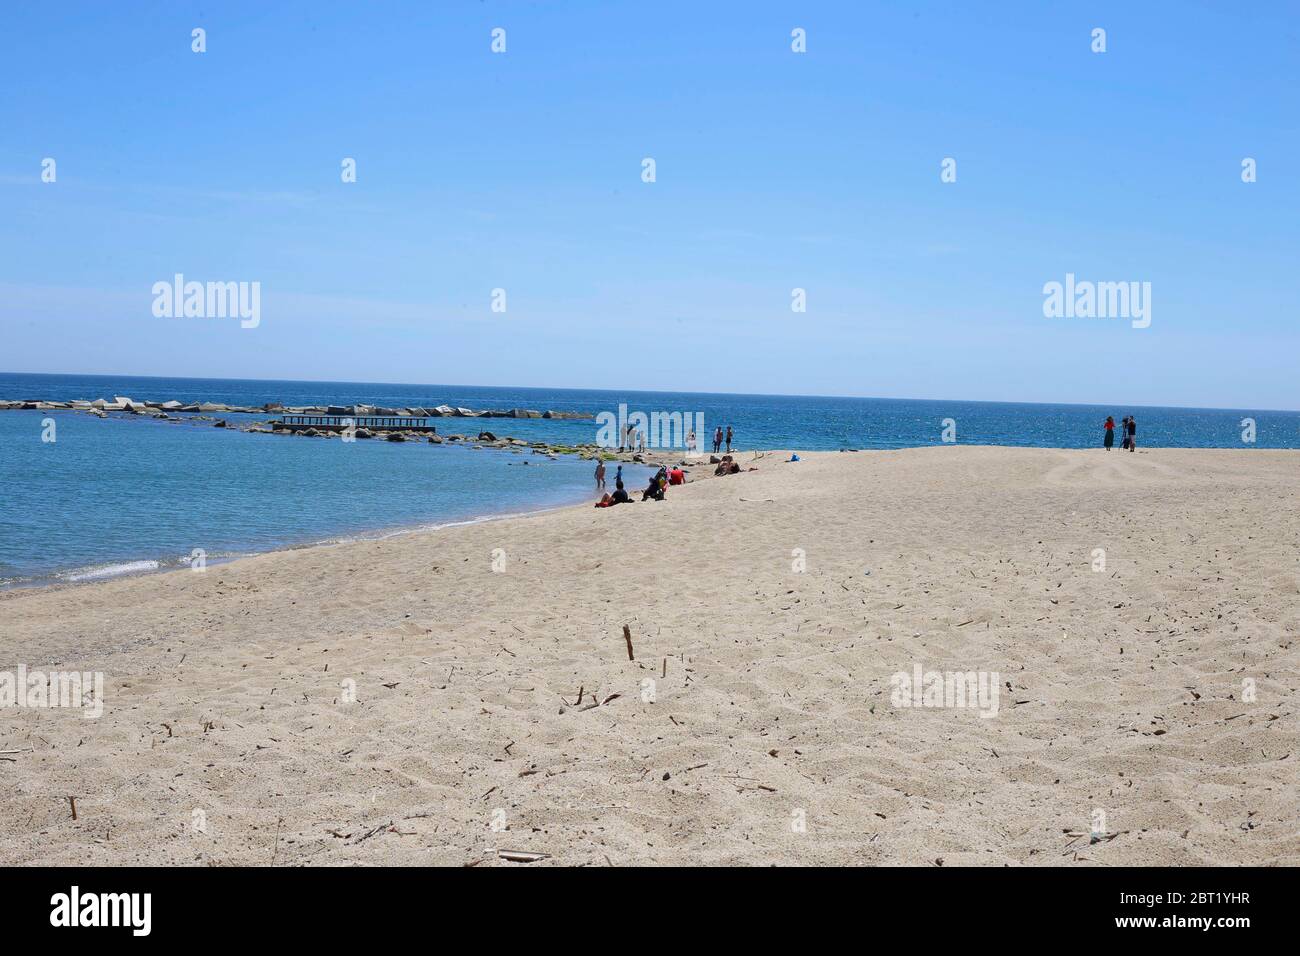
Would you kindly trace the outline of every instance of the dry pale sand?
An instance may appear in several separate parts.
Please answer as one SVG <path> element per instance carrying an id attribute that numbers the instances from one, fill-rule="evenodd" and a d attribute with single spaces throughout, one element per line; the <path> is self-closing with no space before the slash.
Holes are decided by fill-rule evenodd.
<path id="1" fill-rule="evenodd" d="M 1296 689 L 1300 682 L 1300 453 L 1257 450 L 1073 451 L 945 447 L 896 452 L 762 457 L 758 471 L 674 489 L 666 503 L 565 511 L 389 539 L 261 556 L 218 567 L 63 588 L 0 593 L 0 669 L 56 665 L 106 673 L 105 714 L 15 708 L 0 713 L 0 821 L 0 863 L 357 864 L 496 863 L 495 849 L 538 851 L 559 864 L 1299 864 Z M 1002 693 L 996 718 L 968 708 L 895 708 L 889 678 L 920 663 L 925 669 L 998 671 Z M 630 625 L 637 661 L 628 662 L 622 626 Z M 493 549 L 505 549 L 505 571 L 492 571 Z M 1096 548 L 1106 549 L 1106 571 L 1092 570 Z M 356 702 L 340 701 L 347 680 L 356 681 Z"/>

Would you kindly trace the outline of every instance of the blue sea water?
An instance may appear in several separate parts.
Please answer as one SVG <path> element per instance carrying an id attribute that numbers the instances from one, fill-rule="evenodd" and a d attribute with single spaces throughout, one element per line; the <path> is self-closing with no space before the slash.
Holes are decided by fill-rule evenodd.
<path id="1" fill-rule="evenodd" d="M 344 442 L 252 434 L 212 428 L 209 423 L 171 423 L 114 415 L 102 420 L 77 412 L 0 411 L 0 586 L 86 578 L 187 564 L 196 548 L 210 561 L 293 546 L 536 510 L 594 499 L 590 461 L 422 443 Z M 235 405 L 313 405 L 367 403 L 389 406 L 438 405 L 615 413 L 625 403 L 630 411 L 703 414 L 705 437 L 716 425 L 733 426 L 740 449 L 883 449 L 940 444 L 945 418 L 954 420 L 957 443 L 1091 448 L 1100 444 L 1105 415 L 1137 417 L 1140 446 L 1300 448 L 1300 412 L 1065 405 L 419 385 L 255 381 L 0 373 L 0 400 L 65 400 L 125 396 L 140 400 L 206 401 Z M 499 435 L 567 444 L 596 441 L 598 425 L 594 420 L 493 419 L 488 421 L 443 419 L 438 430 L 475 434 L 483 427 Z M 45 417 L 56 421 L 57 442 L 41 441 Z M 1256 442 L 1243 444 L 1243 418 L 1255 420 Z M 631 467 L 629 487 L 645 481 L 646 470 Z"/>

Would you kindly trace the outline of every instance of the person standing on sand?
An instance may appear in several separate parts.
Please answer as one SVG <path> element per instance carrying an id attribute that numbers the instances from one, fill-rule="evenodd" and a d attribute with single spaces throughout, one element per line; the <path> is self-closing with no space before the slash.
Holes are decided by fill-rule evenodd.
<path id="1" fill-rule="evenodd" d="M 606 468 L 603 459 L 598 459 L 597 465 L 595 470 L 596 492 L 602 491 L 606 487 L 605 480 Z"/>
<path id="2" fill-rule="evenodd" d="M 1113 420 L 1113 416 L 1108 416 L 1104 424 L 1104 447 L 1108 452 L 1113 446 L 1115 424 Z"/>
<path id="3" fill-rule="evenodd" d="M 732 449 L 733 436 L 734 436 L 733 428 L 729 425 L 726 431 L 726 450 L 729 454 Z"/>
<path id="4" fill-rule="evenodd" d="M 1135 453 L 1136 441 L 1136 421 L 1134 417 L 1130 416 L 1128 420 L 1128 450 Z"/>
<path id="5" fill-rule="evenodd" d="M 713 442 L 713 451 L 716 455 L 720 450 L 723 438 L 722 426 L 718 426 L 715 431 Z"/>

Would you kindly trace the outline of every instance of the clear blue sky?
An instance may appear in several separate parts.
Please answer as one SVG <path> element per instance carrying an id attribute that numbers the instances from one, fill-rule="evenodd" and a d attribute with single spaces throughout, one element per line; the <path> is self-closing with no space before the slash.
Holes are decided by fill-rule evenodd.
<path id="1" fill-rule="evenodd" d="M 0 370 L 660 389 L 1300 409 L 1300 200 L 1300 5 L 1289 3 L 654 2 L 166 3 L 7 4 L 0 45 Z M 1041 286 L 1070 272 L 1083 279 L 1152 282 L 1152 327 L 1139 331 L 1123 320 L 1045 319 Z M 189 279 L 261 282 L 262 325 L 153 317 L 151 286 L 179 271 Z M 807 289 L 808 313 L 790 312 L 791 288 Z M 1242 157 L 1258 160 L 1258 183 L 1241 183 Z M 508 313 L 489 311 L 492 288 L 507 289 Z M 491 28 L 507 29 L 507 53 L 490 52 Z M 340 182 L 342 158 L 357 159 L 358 183 Z M 807 29 L 807 54 L 790 52 L 792 28 Z M 957 159 L 958 182 L 939 182 L 943 158 Z M 57 160 L 57 183 L 39 182 L 43 157 Z M 208 53 L 191 53 L 192 28 L 206 28 Z M 1092 28 L 1107 29 L 1107 53 L 1090 52 Z M 657 183 L 641 182 L 641 158 L 657 160 Z"/>

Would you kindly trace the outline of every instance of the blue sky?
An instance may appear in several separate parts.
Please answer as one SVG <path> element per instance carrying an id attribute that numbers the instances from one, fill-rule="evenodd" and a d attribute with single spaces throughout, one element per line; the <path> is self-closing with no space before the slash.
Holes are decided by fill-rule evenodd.
<path id="1" fill-rule="evenodd" d="M 1300 190 L 1300 5 L 1179 3 L 202 3 L 41 3 L 6 8 L 0 55 L 0 370 L 586 387 L 1300 409 L 1297 323 Z M 180 271 L 188 280 L 261 282 L 262 323 L 153 317 L 151 286 Z M 1085 280 L 1152 282 L 1151 321 L 1044 318 L 1042 286 L 1070 272 Z M 342 158 L 357 159 L 357 183 L 340 182 Z M 1242 158 L 1258 161 L 1258 182 L 1241 182 Z M 944 157 L 957 160 L 957 183 L 939 181 Z M 807 54 L 790 51 L 793 28 L 807 30 Z M 207 53 L 191 52 L 192 28 L 207 30 Z M 56 159 L 57 182 L 40 182 L 42 158 Z M 807 289 L 807 313 L 790 311 L 794 287 Z M 490 52 L 492 28 L 506 29 L 506 53 Z M 490 311 L 492 289 L 506 289 L 507 313 Z M 641 182 L 642 158 L 656 159 L 657 182 Z M 1093 28 L 1107 30 L 1105 54 L 1090 51 Z"/>

